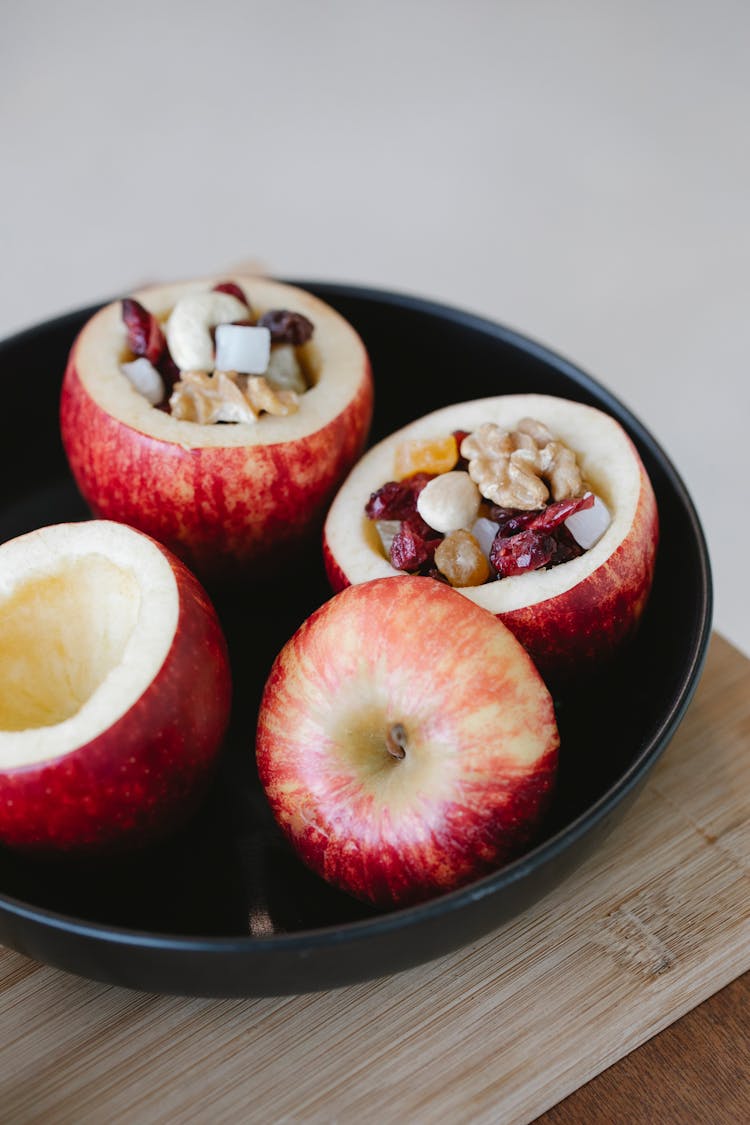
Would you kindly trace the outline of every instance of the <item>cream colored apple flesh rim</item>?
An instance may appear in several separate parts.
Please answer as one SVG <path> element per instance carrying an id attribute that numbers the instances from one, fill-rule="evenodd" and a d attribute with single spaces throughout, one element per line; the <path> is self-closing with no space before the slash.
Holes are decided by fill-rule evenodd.
<path id="1" fill-rule="evenodd" d="M 243 446 L 294 441 L 320 429 L 342 412 L 356 394 L 368 361 L 362 341 L 348 322 L 328 305 L 306 291 L 274 281 L 231 274 L 232 280 L 242 288 L 257 315 L 278 307 L 303 314 L 314 324 L 313 338 L 299 348 L 312 384 L 299 398 L 299 410 L 287 416 L 262 415 L 256 422 L 212 425 L 180 420 L 152 406 L 122 372 L 120 364 L 128 357 L 127 337 L 119 300 L 103 308 L 85 325 L 74 348 L 73 363 L 85 390 L 104 411 L 133 428 L 161 440 L 189 448 Z M 163 324 L 180 298 L 190 294 L 208 292 L 226 276 L 144 289 L 131 295 Z"/>
<path id="2" fill-rule="evenodd" d="M 7 770 L 59 758 L 86 744 L 113 725 L 141 697 L 161 669 L 175 635 L 179 613 L 179 597 L 174 574 L 165 556 L 150 540 L 126 526 L 105 521 L 44 527 L 0 546 L 0 769 Z"/>
<path id="3" fill-rule="evenodd" d="M 326 521 L 325 536 L 329 551 L 350 582 L 362 582 L 376 578 L 401 574 L 385 558 L 374 523 L 363 514 L 369 495 L 393 478 L 395 449 L 404 440 L 443 437 L 457 430 L 473 431 L 488 421 L 511 431 L 527 416 L 543 422 L 557 438 L 575 452 L 586 484 L 606 503 L 613 520 L 600 540 L 583 555 L 548 570 L 531 571 L 472 587 L 459 587 L 461 594 L 496 614 L 515 610 L 556 596 L 574 587 L 613 554 L 632 528 L 641 488 L 641 465 L 637 452 L 619 423 L 598 409 L 555 397 L 531 394 L 500 396 L 458 404 L 430 413 L 386 438 L 367 452 L 352 470 L 335 499 Z"/>

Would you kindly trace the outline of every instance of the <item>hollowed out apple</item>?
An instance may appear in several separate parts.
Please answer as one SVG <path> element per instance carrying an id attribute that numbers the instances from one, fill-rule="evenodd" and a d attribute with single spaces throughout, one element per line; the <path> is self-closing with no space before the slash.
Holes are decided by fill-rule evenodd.
<path id="1" fill-rule="evenodd" d="M 652 583 L 658 536 L 658 514 L 653 490 L 636 448 L 617 421 L 597 409 L 555 397 L 535 395 L 511 395 L 462 403 L 433 412 L 403 428 L 372 448 L 353 469 L 331 506 L 324 530 L 324 553 L 328 577 L 334 589 L 397 573 L 385 557 L 373 526 L 363 513 L 369 495 L 393 477 L 395 449 L 402 440 L 475 430 L 484 422 L 493 422 L 512 430 L 523 417 L 535 417 L 547 425 L 553 434 L 575 451 L 588 485 L 603 499 L 613 517 L 611 525 L 596 545 L 578 558 L 550 569 L 529 572 L 460 591 L 465 597 L 499 617 L 523 643 L 545 676 L 557 680 L 584 673 L 616 650 L 634 630 L 644 609 Z"/>
<path id="2" fill-rule="evenodd" d="M 140 845 L 168 831 L 191 810 L 203 790 L 224 735 L 230 709 L 230 674 L 225 642 L 215 613 L 200 584 L 179 560 L 144 535 L 114 522 L 95 521 L 42 528 L 0 546 L 0 842 L 36 853 L 104 851 Z"/>
<path id="3" fill-rule="evenodd" d="M 447 587 L 426 578 L 403 576 L 395 581 L 374 581 L 346 589 L 320 608 L 296 633 L 277 658 L 265 687 L 259 718 L 257 745 L 258 772 L 276 819 L 303 860 L 320 875 L 359 898 L 385 906 L 416 902 L 463 884 L 491 870 L 526 845 L 548 803 L 557 763 L 558 736 L 551 698 L 526 652 L 502 624 Z"/>
<path id="4" fill-rule="evenodd" d="M 62 389 L 61 424 L 63 443 L 77 484 L 94 513 L 141 529 L 167 545 L 203 578 L 229 578 L 268 572 L 290 559 L 299 544 L 318 531 L 333 493 L 364 446 L 372 414 L 372 380 L 368 356 L 356 332 L 334 309 L 302 290 L 263 279 L 236 277 L 257 314 L 279 306 L 304 314 L 314 323 L 314 337 L 301 349 L 312 386 L 300 399 L 299 412 L 283 418 L 264 414 L 256 423 L 202 425 L 177 419 L 151 405 L 132 386 L 119 367 L 127 348 L 119 301 L 104 308 L 84 327 L 72 349 Z M 211 290 L 213 279 L 148 289 L 135 297 L 163 320 L 182 295 Z"/>

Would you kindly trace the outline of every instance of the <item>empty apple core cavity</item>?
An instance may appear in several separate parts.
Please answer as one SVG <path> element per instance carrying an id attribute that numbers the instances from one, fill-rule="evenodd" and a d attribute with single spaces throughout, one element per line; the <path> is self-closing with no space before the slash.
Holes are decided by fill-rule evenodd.
<path id="1" fill-rule="evenodd" d="M 155 678 L 169 650 L 176 629 L 179 610 L 177 590 L 169 563 L 154 543 L 131 529 L 100 520 L 40 529 L 0 546 L 0 769 L 19 767 L 58 757 L 80 747 L 116 722 L 136 702 Z"/>
<path id="2" fill-rule="evenodd" d="M 136 623 L 140 604 L 139 586 L 133 576 L 101 556 L 88 556 L 63 565 L 56 573 L 30 579 L 21 585 L 0 608 L 0 729 L 14 731 L 57 724 L 77 713 L 120 660 Z"/>

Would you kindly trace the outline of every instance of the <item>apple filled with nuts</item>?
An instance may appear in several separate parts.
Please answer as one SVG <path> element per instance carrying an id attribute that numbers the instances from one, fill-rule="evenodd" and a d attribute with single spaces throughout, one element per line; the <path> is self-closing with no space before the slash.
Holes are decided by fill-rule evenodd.
<path id="1" fill-rule="evenodd" d="M 559 741 L 551 697 L 527 653 L 501 623 L 445 586 L 422 577 L 404 577 L 352 586 L 334 597 L 305 622 L 277 657 L 266 685 L 259 714 L 257 749 L 258 772 L 274 815 L 301 858 L 320 875 L 356 897 L 382 906 L 405 905 L 451 890 L 495 869 L 527 845 L 548 805 L 556 770 Z"/>
<path id="2" fill-rule="evenodd" d="M 653 489 L 635 446 L 618 422 L 598 409 L 552 396 L 510 395 L 461 403 L 424 416 L 375 445 L 355 466 L 331 506 L 324 530 L 324 558 L 333 589 L 403 572 L 426 574 L 454 586 L 465 597 L 500 618 L 524 645 L 546 678 L 557 682 L 586 672 L 618 650 L 640 621 L 652 584 L 658 538 L 658 515 Z"/>
<path id="3" fill-rule="evenodd" d="M 146 536 L 123 525 L 103 520 L 43 527 L 0 546 L 0 842 L 36 854 L 107 852 L 140 846 L 172 829 L 194 808 L 210 776 L 228 722 L 231 695 L 230 674 L 225 642 L 215 613 L 201 585 L 175 556 Z"/>
<path id="4" fill-rule="evenodd" d="M 237 578 L 266 573 L 293 559 L 300 545 L 318 532 L 333 494 L 364 446 L 372 414 L 372 380 L 368 356 L 358 335 L 334 309 L 303 290 L 264 279 L 242 277 L 225 282 L 202 281 L 155 287 L 102 309 L 84 326 L 71 351 L 61 394 L 62 441 L 76 482 L 95 515 L 125 522 L 162 541 L 204 579 Z"/>

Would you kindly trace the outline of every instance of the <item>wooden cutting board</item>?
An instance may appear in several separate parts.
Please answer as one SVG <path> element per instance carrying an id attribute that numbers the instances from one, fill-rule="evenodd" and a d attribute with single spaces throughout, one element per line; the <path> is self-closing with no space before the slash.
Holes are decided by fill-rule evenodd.
<path id="1" fill-rule="evenodd" d="M 78 979 L 0 950 L 0 1115 L 5 1122 L 24 1123 L 288 1121 L 321 1122 L 527 1122 L 750 967 L 750 662 L 719 637 L 714 636 L 704 677 L 684 723 L 636 804 L 593 859 L 526 915 L 460 952 L 395 977 L 317 995 L 259 1000 L 193 1000 L 143 995 Z"/>

